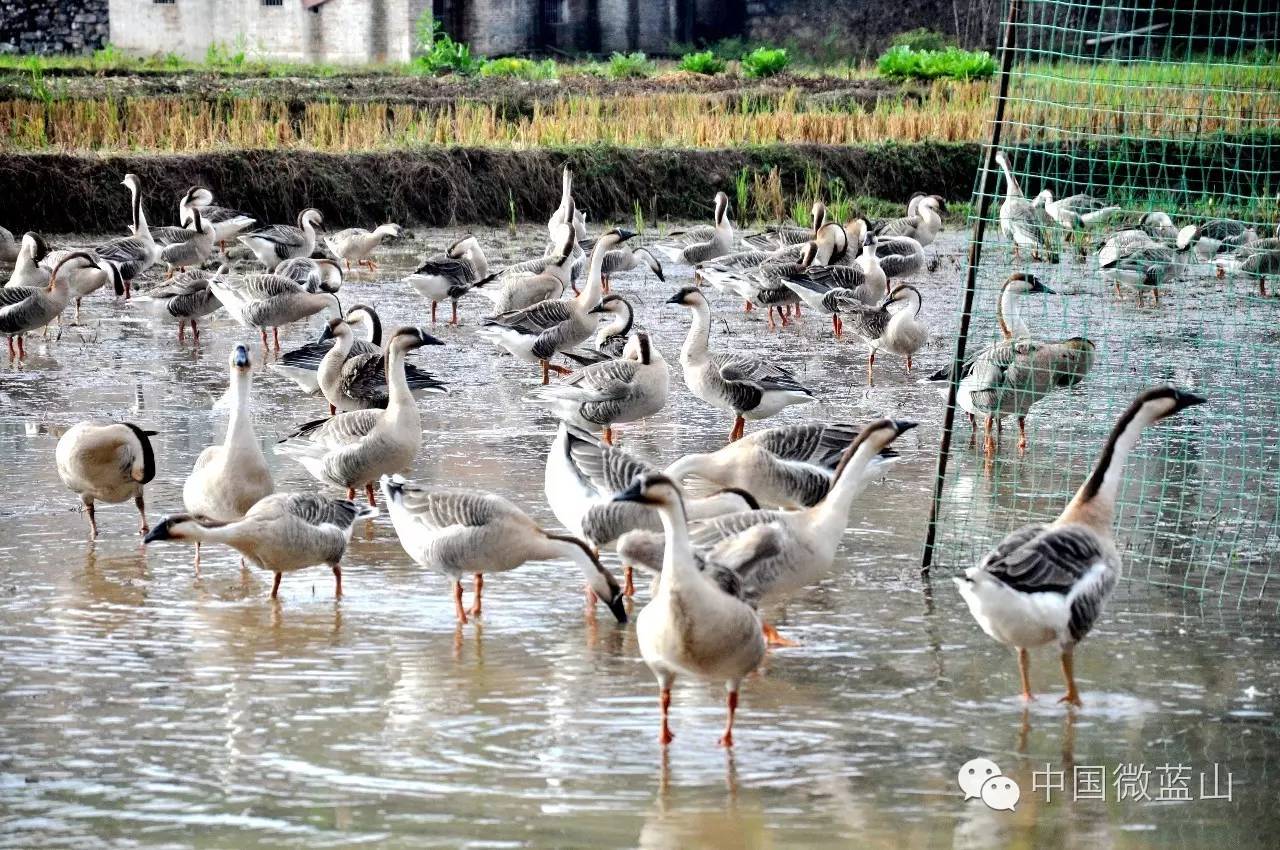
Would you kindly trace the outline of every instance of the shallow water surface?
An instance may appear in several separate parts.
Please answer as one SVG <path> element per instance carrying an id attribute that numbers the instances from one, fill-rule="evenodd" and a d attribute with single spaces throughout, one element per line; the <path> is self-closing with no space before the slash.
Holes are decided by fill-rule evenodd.
<path id="1" fill-rule="evenodd" d="M 84 324 L 30 343 L 27 362 L 0 364 L 0 444 L 6 498 L 0 506 L 0 847 L 600 847 L 1067 846 L 1072 847 L 1273 846 L 1280 668 L 1275 611 L 1212 607 L 1150 584 L 1127 581 L 1076 658 L 1086 708 L 1071 714 L 1055 702 L 1061 684 L 1051 652 L 1033 655 L 1034 704 L 1019 703 L 1014 657 L 980 633 L 948 579 L 921 580 L 918 567 L 942 411 L 936 392 L 889 357 L 864 389 L 860 347 L 830 340 L 829 323 L 815 317 L 771 335 L 759 315 L 719 298 L 714 345 L 761 349 L 791 366 L 821 399 L 778 419 L 866 419 L 889 412 L 923 422 L 901 440 L 902 460 L 858 502 L 832 576 L 775 614 L 780 629 L 802 645 L 774 652 L 745 686 L 733 752 L 715 747 L 724 710 L 718 690 L 686 680 L 675 689 L 674 743 L 665 754 L 657 744 L 657 692 L 635 646 L 634 626 L 617 627 L 605 610 L 585 614 L 579 576 L 567 563 L 541 563 L 490 578 L 480 622 L 456 627 L 446 579 L 420 571 L 403 553 L 385 516 L 357 531 L 344 563 L 346 595 L 337 602 L 325 568 L 286 576 L 278 605 L 269 601 L 270 575 L 241 571 L 235 553 L 208 546 L 197 577 L 188 546 L 140 546 L 132 505 L 101 506 L 96 544 L 53 467 L 54 435 L 86 416 L 122 417 L 157 430 L 158 476 L 146 491 L 151 520 L 181 507 L 181 485 L 198 451 L 221 436 L 228 351 L 242 340 L 262 359 L 256 336 L 219 316 L 196 347 L 178 344 L 171 326 L 153 327 L 137 308 L 96 293 L 85 300 Z M 487 301 L 464 299 L 462 326 L 433 328 L 448 346 L 425 348 L 414 360 L 449 382 L 452 394 L 421 401 L 426 435 L 412 478 L 507 494 L 544 522 L 555 523 L 542 496 L 542 468 L 554 421 L 524 402 L 538 370 L 494 353 L 473 335 Z M 721 445 L 732 423 L 689 396 L 676 376 L 668 409 L 648 423 L 620 428 L 623 446 L 657 461 Z M 381 272 L 353 274 L 340 294 L 344 304 L 376 304 L 387 326 L 428 322 L 424 302 L 398 280 L 421 252 L 441 248 L 455 232 L 425 231 L 383 252 Z M 673 267 L 666 286 L 638 272 L 614 279 L 674 367 L 688 317 L 663 301 L 689 274 Z M 937 248 L 942 267 L 922 285 L 934 334 L 920 371 L 949 359 L 964 237 L 950 233 Z M 326 408 L 266 368 L 255 373 L 255 423 L 264 446 Z M 956 772 L 973 757 L 991 757 L 1023 790 L 1013 813 L 963 799 Z M 1113 773 L 1127 764 L 1145 766 L 1152 799 L 1162 792 L 1160 766 L 1186 767 L 1191 801 L 1117 800 Z M 1105 768 L 1107 800 L 1072 799 L 1077 769 Z M 268 454 L 279 490 L 317 487 L 299 465 Z M 539 242 L 538 235 L 479 234 L 511 260 Z M 281 332 L 286 350 L 317 335 L 320 319 Z M 1215 765 L 1232 801 L 1199 799 Z M 1032 790 L 1061 771 L 1065 791 Z"/>

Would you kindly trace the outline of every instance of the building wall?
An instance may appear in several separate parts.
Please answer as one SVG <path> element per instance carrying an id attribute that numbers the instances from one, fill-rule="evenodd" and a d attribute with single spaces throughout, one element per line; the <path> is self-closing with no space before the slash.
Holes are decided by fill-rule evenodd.
<path id="1" fill-rule="evenodd" d="M 46 54 L 77 53 L 95 50 L 104 46 L 108 38 L 108 0 L 0 0 L 0 53 Z"/>
<path id="2" fill-rule="evenodd" d="M 243 49 L 249 56 L 301 62 L 324 62 L 342 64 L 408 60 L 411 56 L 416 19 L 430 0 L 330 0 L 307 10 L 300 0 L 285 0 L 282 6 L 264 6 L 260 0 L 177 0 L 169 5 L 148 0 L 110 0 L 110 41 L 125 51 L 144 55 L 172 52 L 189 59 L 202 59 L 212 42 L 236 51 Z"/>

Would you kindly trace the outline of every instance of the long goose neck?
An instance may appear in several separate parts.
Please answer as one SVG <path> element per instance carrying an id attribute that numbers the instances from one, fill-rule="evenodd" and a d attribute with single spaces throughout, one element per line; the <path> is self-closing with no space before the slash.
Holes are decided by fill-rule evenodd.
<path id="1" fill-rule="evenodd" d="M 853 501 L 866 487 L 868 468 L 879 454 L 879 448 L 865 441 L 854 452 L 848 462 L 838 469 L 838 475 L 831 489 L 823 500 L 809 510 L 811 524 L 819 528 L 826 528 L 831 535 L 841 533 L 847 523 L 849 511 Z"/>
<path id="2" fill-rule="evenodd" d="M 659 506 L 657 510 L 664 530 L 665 540 L 662 580 L 659 584 L 659 593 L 669 593 L 692 580 L 697 580 L 698 572 L 693 563 L 693 553 L 688 533 L 687 520 L 683 503 L 678 500 L 673 504 Z"/>
<path id="3" fill-rule="evenodd" d="M 477 280 L 488 276 L 489 272 L 489 265 L 484 251 L 477 245 L 469 249 L 468 254 L 474 269 L 474 273 Z"/>
<path id="4" fill-rule="evenodd" d="M 710 328 L 710 313 L 709 306 L 704 302 L 698 304 L 692 308 L 692 320 L 690 329 L 682 348 L 682 358 L 693 361 L 704 359 L 708 353 Z"/>
<path id="5" fill-rule="evenodd" d="M 1153 419 L 1141 408 L 1131 416 L 1123 416 L 1113 428 L 1091 473 L 1059 518 L 1059 523 L 1073 522 L 1088 525 L 1109 537 L 1114 517 L 1115 502 L 1127 459 L 1144 429 Z"/>
<path id="6" fill-rule="evenodd" d="M 388 381 L 388 412 L 411 408 L 416 412 L 416 406 L 407 382 L 405 366 L 406 353 L 393 343 L 387 348 L 385 369 Z"/>
<path id="7" fill-rule="evenodd" d="M 608 251 L 603 239 L 597 243 L 592 252 L 587 283 L 576 299 L 581 308 L 588 310 L 598 304 L 603 294 L 602 277 L 604 259 Z"/>
<path id="8" fill-rule="evenodd" d="M 229 448 L 233 446 L 247 446 L 256 442 L 250 410 L 250 402 L 252 379 L 249 373 L 237 370 L 232 376 L 230 384 L 231 406 L 231 414 L 224 445 Z"/>
<path id="9" fill-rule="evenodd" d="M 1007 197 L 1012 199 L 1023 198 L 1024 196 L 1017 180 L 1008 164 L 1007 160 L 1000 157 L 997 161 L 1005 176 L 1007 184 Z"/>
<path id="10" fill-rule="evenodd" d="M 1011 339 L 1017 336 L 1024 336 L 1028 334 L 1028 329 L 1020 314 L 1019 307 L 1019 293 L 1015 292 L 1011 287 L 1007 286 L 1002 289 L 997 306 L 997 320 L 1004 339 Z"/>

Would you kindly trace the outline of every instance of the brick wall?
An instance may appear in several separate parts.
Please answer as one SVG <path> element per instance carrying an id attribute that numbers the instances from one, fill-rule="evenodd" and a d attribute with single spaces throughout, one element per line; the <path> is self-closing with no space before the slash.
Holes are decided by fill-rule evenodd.
<path id="1" fill-rule="evenodd" d="M 46 54 L 77 53 L 95 50 L 102 47 L 108 40 L 108 0 L 0 0 L 0 53 Z"/>

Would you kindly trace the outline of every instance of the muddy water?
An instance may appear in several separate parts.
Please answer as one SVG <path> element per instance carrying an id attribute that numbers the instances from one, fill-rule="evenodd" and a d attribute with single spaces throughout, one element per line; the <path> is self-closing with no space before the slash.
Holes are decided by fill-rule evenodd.
<path id="1" fill-rule="evenodd" d="M 178 344 L 170 327 L 154 328 L 136 308 L 96 294 L 85 301 L 84 325 L 31 345 L 27 362 L 0 364 L 0 446 L 5 496 L 0 511 L 0 847 L 711 847 L 1272 846 L 1280 669 L 1274 612 L 1205 606 L 1142 582 L 1127 582 L 1076 660 L 1087 708 L 1071 715 L 1054 702 L 1060 684 L 1051 654 L 1034 655 L 1035 704 L 1020 704 L 1013 657 L 981 634 L 948 581 L 921 582 L 917 568 L 942 410 L 935 392 L 889 360 L 870 391 L 861 386 L 861 351 L 829 340 L 829 325 L 813 317 L 777 335 L 721 300 L 716 342 L 775 353 L 817 390 L 821 401 L 780 418 L 832 417 L 859 420 L 890 411 L 923 422 L 903 439 L 903 459 L 857 506 L 833 575 L 777 613 L 780 628 L 803 645 L 775 652 L 746 686 L 734 752 L 715 747 L 723 715 L 719 691 L 689 681 L 677 686 L 673 719 L 676 740 L 665 755 L 656 744 L 656 692 L 629 627 L 584 615 L 580 581 L 567 563 L 535 564 L 490 580 L 480 623 L 456 627 L 444 578 L 423 573 L 403 554 L 385 517 L 358 532 L 344 561 L 346 596 L 337 602 L 326 569 L 286 576 L 278 605 L 268 599 L 270 575 L 241 571 L 234 552 L 209 549 L 196 577 L 188 547 L 140 546 L 131 505 L 101 507 L 96 545 L 53 469 L 54 433 L 89 415 L 126 418 L 157 430 L 159 475 L 146 492 L 152 518 L 180 507 L 181 485 L 198 451 L 219 438 L 226 414 L 218 408 L 230 346 L 256 337 L 220 316 L 197 347 Z M 454 392 L 422 402 L 426 437 L 412 477 L 505 494 L 551 524 L 542 495 L 542 464 L 554 422 L 522 402 L 537 372 L 478 343 L 473 334 L 487 301 L 463 301 L 463 326 L 434 328 L 449 345 L 425 349 L 416 362 L 447 380 Z M 661 461 L 722 443 L 731 422 L 688 396 L 677 377 L 668 409 L 649 423 L 621 429 L 626 448 Z M 436 231 L 384 252 L 382 271 L 352 276 L 342 302 L 376 304 L 388 326 L 428 320 L 423 301 L 397 281 L 420 251 L 438 248 L 456 234 Z M 644 274 L 619 276 L 615 288 L 634 297 L 640 319 L 673 363 L 688 319 L 662 301 L 685 277 L 674 269 L 667 286 Z M 255 382 L 256 427 L 264 445 L 325 409 L 268 369 Z M 924 367 L 946 361 L 963 240 L 951 235 L 938 248 L 943 262 L 926 289 L 925 315 L 935 328 Z M 958 790 L 956 772 L 972 757 L 990 757 L 1023 789 L 1014 812 L 996 812 Z M 1179 795 L 1183 765 L 1190 801 L 1117 800 L 1113 772 L 1129 763 L 1148 771 L 1147 797 Z M 279 488 L 310 490 L 317 485 L 288 458 L 268 455 Z M 1086 778 L 1104 767 L 1106 800 L 1073 799 L 1077 767 Z M 283 332 L 286 349 L 316 335 L 319 321 Z M 1217 764 L 1221 793 L 1231 772 L 1232 801 L 1206 800 Z M 497 231 L 480 234 L 488 246 L 508 240 Z"/>

